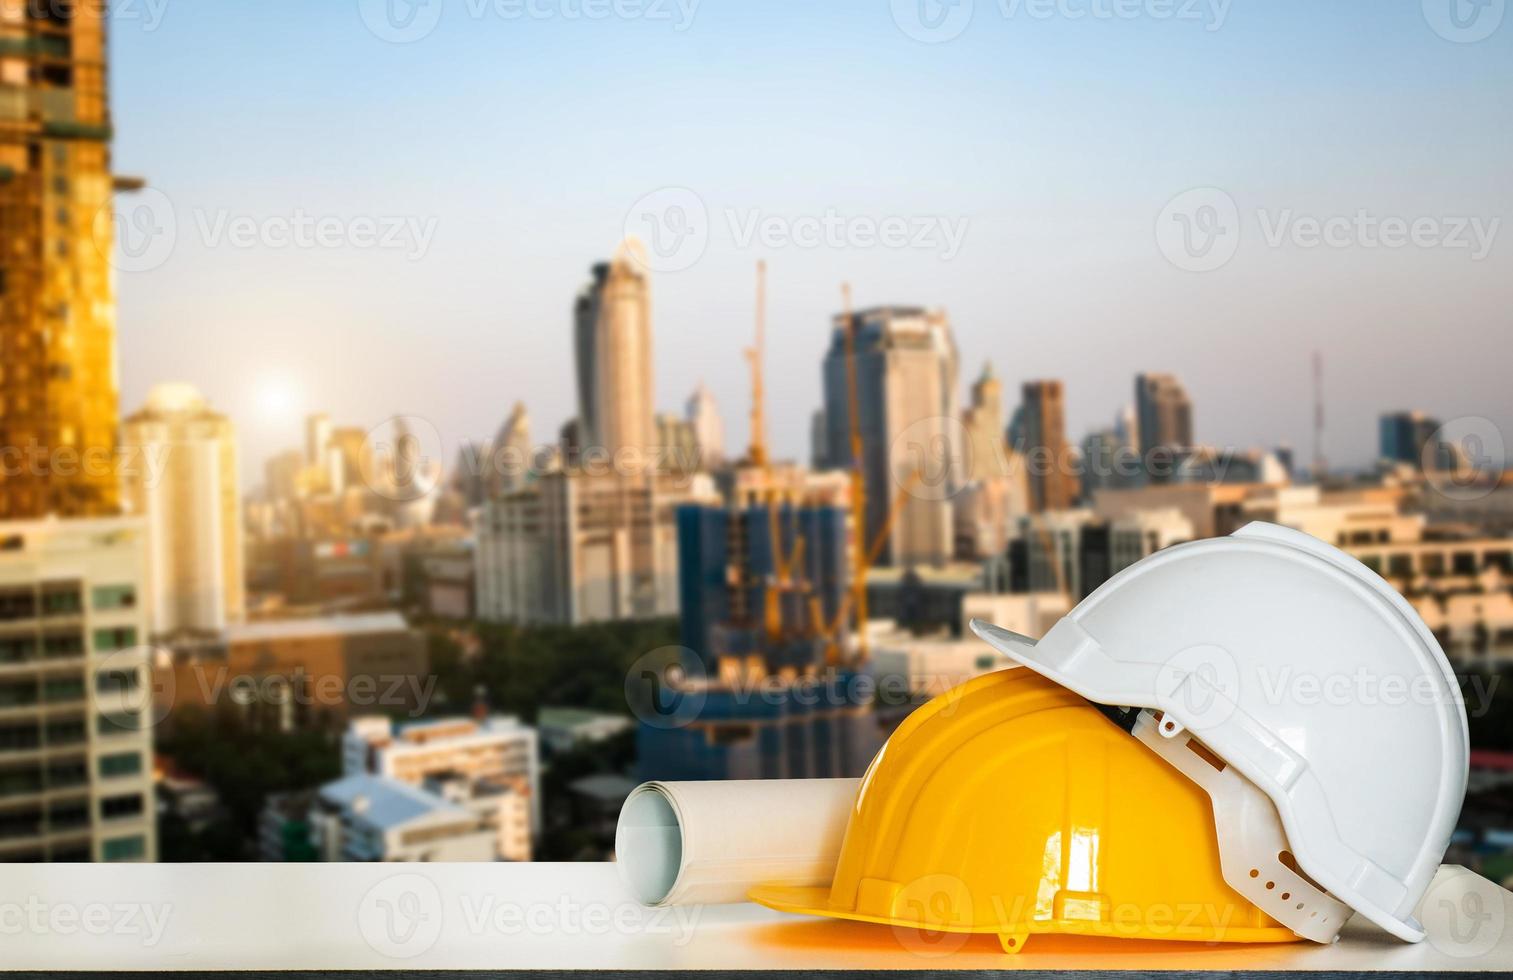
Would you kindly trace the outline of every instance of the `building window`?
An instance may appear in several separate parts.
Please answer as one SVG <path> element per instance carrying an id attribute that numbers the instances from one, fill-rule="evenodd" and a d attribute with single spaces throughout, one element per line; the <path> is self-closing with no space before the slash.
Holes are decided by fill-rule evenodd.
<path id="1" fill-rule="evenodd" d="M 99 694 L 105 695 L 136 691 L 140 684 L 139 671 L 133 667 L 125 669 L 108 669 L 100 671 L 96 676 L 96 689 Z"/>
<path id="2" fill-rule="evenodd" d="M 43 655 L 45 659 L 63 659 L 83 656 L 85 649 L 84 637 L 81 632 L 45 634 L 43 638 Z"/>
<path id="3" fill-rule="evenodd" d="M 67 590 L 45 591 L 42 597 L 43 616 L 66 616 L 77 615 L 82 612 L 82 596 L 76 588 Z"/>
<path id="4" fill-rule="evenodd" d="M 143 811 L 143 798 L 140 793 L 120 796 L 104 798 L 101 802 L 101 815 L 103 819 L 108 820 L 132 817 L 141 815 Z"/>
<path id="5" fill-rule="evenodd" d="M 145 837 L 138 835 L 133 836 L 108 839 L 103 842 L 103 859 L 107 862 L 115 862 L 137 860 L 146 856 L 146 844 Z"/>
<path id="6" fill-rule="evenodd" d="M 76 677 L 50 678 L 45 681 L 43 687 L 43 701 L 47 703 L 56 703 L 83 700 L 85 689 L 83 679 Z"/>
<path id="7" fill-rule="evenodd" d="M 135 752 L 102 755 L 99 760 L 99 770 L 102 778 L 115 778 L 140 774 L 142 770 L 142 756 Z"/>
<path id="8" fill-rule="evenodd" d="M 127 649 L 137 645 L 136 630 L 131 627 L 117 627 L 119 628 L 96 629 L 94 633 L 94 646 L 96 651 L 105 652 Z"/>
<path id="9" fill-rule="evenodd" d="M 115 586 L 97 586 L 92 591 L 92 607 L 98 611 L 104 611 L 135 608 L 136 602 L 136 591 L 134 586 L 128 585 L 117 585 Z"/>
<path id="10" fill-rule="evenodd" d="M 0 621 L 10 621 L 36 618 L 36 596 L 33 590 L 26 590 L 6 590 L 0 591 Z"/>
<path id="11" fill-rule="evenodd" d="M 117 735 L 141 730 L 140 720 L 137 715 L 129 712 L 106 712 L 97 717 L 97 731 L 99 735 L 106 736 Z"/>

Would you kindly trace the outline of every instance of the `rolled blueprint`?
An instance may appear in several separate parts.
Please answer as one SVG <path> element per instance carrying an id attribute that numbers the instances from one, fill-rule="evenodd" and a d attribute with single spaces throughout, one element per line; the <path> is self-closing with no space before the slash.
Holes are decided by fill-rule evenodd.
<path id="1" fill-rule="evenodd" d="M 745 902 L 748 889 L 760 884 L 803 886 L 828 885 L 832 880 L 859 779 L 797 779 L 645 783 L 633 790 L 622 807 L 616 834 L 616 858 L 623 879 L 639 901 L 654 906 Z"/>

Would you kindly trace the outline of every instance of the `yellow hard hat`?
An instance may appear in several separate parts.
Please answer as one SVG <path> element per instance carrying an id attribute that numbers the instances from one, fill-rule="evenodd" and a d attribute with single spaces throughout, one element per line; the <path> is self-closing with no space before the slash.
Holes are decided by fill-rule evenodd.
<path id="1" fill-rule="evenodd" d="M 831 887 L 760 886 L 749 892 L 752 900 L 781 911 L 888 924 L 919 932 L 996 934 L 1006 951 L 1018 952 L 1029 934 L 1057 933 L 1198 941 L 1283 942 L 1299 938 L 1231 889 L 1222 877 L 1211 802 L 1205 792 L 1080 697 L 1029 670 L 1013 668 L 978 677 L 927 703 L 908 717 L 879 753 L 862 780 Z"/>

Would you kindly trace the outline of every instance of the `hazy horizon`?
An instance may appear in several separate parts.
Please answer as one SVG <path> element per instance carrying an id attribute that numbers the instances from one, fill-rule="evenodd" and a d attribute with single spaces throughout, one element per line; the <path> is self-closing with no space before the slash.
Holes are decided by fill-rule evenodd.
<path id="1" fill-rule="evenodd" d="M 1408 407 L 1513 426 L 1510 230 L 1499 226 L 1513 199 L 1513 24 L 1471 44 L 1437 30 L 1425 4 L 1347 9 L 1295 3 L 1136 5 L 976 1 L 970 20 L 921 41 L 918 13 L 905 2 L 647 4 L 599 21 L 572 15 L 582 0 L 533 0 L 528 12 L 474 0 L 436 0 L 402 12 L 441 19 L 423 39 L 392 44 L 367 0 L 315 8 L 287 0 L 222 9 L 118 4 L 112 34 L 116 171 L 146 177 L 177 220 L 172 252 L 118 276 L 122 415 L 159 382 L 191 382 L 238 425 L 245 484 L 259 483 L 267 456 L 302 444 L 301 416 L 323 410 L 339 425 L 374 427 L 395 414 L 429 418 L 448 443 L 491 437 L 517 400 L 529 407 L 535 442 L 550 442 L 575 409 L 570 312 L 577 291 L 628 230 L 704 244 L 653 259 L 652 285 L 658 410 L 675 412 L 701 380 L 716 393 L 731 449 L 745 446 L 755 261 L 769 262 L 768 415 L 777 453 L 807 460 L 810 414 L 820 405 L 820 365 L 843 279 L 852 282 L 858 307 L 896 303 L 945 308 L 956 332 L 964 393 L 986 359 L 996 364 L 1010 415 L 1022 380 L 1052 376 L 1066 381 L 1070 440 L 1111 424 L 1141 371 L 1174 371 L 1191 392 L 1199 441 L 1241 447 L 1293 444 L 1301 461 L 1312 456 L 1311 353 L 1325 356 L 1328 459 L 1355 467 L 1373 458 L 1378 414 Z M 1229 201 L 1238 217 L 1238 250 L 1211 272 L 1172 258 L 1166 235 L 1190 222 L 1199 235 Z M 288 226 L 334 217 L 330 241 L 290 245 Z M 1370 243 L 1393 221 L 1424 234 L 1399 247 Z M 907 232 L 891 245 L 875 242 L 884 227 Z"/>

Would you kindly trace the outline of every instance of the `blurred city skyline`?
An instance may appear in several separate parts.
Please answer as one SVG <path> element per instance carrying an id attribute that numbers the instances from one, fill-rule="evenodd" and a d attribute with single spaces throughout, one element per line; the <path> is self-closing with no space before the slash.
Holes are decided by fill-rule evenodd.
<path id="1" fill-rule="evenodd" d="M 1311 353 L 1325 357 L 1328 460 L 1340 467 L 1372 462 L 1381 412 L 1418 407 L 1440 418 L 1479 415 L 1508 430 L 1508 249 L 1495 223 L 1508 210 L 1513 67 L 1508 29 L 1470 45 L 1441 37 L 1417 3 L 1386 10 L 1197 5 L 1188 16 L 1060 14 L 1057 7 L 980 4 L 958 36 L 933 44 L 910 37 L 907 6 L 878 3 L 657 6 L 607 25 L 550 5 L 533 17 L 460 1 L 443 3 L 433 32 L 410 43 L 390 43 L 372 29 L 374 5 L 266 3 L 255 8 L 118 7 L 112 25 L 116 171 L 142 175 L 171 205 L 177 234 L 161 265 L 119 274 L 122 410 L 133 411 L 158 382 L 189 381 L 238 425 L 244 485 L 259 483 L 267 457 L 298 445 L 306 412 L 369 429 L 398 414 L 429 419 L 447 445 L 491 436 L 518 400 L 529 407 L 538 444 L 573 415 L 572 299 L 627 232 L 694 231 L 697 249 L 651 271 L 656 409 L 676 412 L 701 380 L 715 392 L 731 448 L 745 446 L 754 262 L 770 263 L 768 421 L 776 454 L 804 461 L 841 280 L 853 283 L 858 307 L 897 303 L 946 309 L 960 347 L 963 388 L 986 359 L 997 365 L 1011 412 L 1020 380 L 1064 379 L 1069 438 L 1107 426 L 1132 399 L 1136 372 L 1174 371 L 1193 396 L 1198 441 L 1241 447 L 1292 443 L 1302 460 L 1312 453 Z M 1163 251 L 1156 221 L 1183 191 L 1218 187 L 1239 215 L 1238 250 L 1213 271 L 1189 271 Z M 1372 246 L 1355 215 L 1435 224 L 1438 245 Z M 336 247 L 279 244 L 267 229 L 302 216 L 340 218 Z M 1346 245 L 1308 244 L 1306 221 L 1349 217 Z M 917 245 L 874 245 L 863 231 L 901 217 Z M 360 241 L 361 222 L 394 230 L 396 248 Z M 828 220 L 844 230 L 812 247 L 797 242 Z"/>

